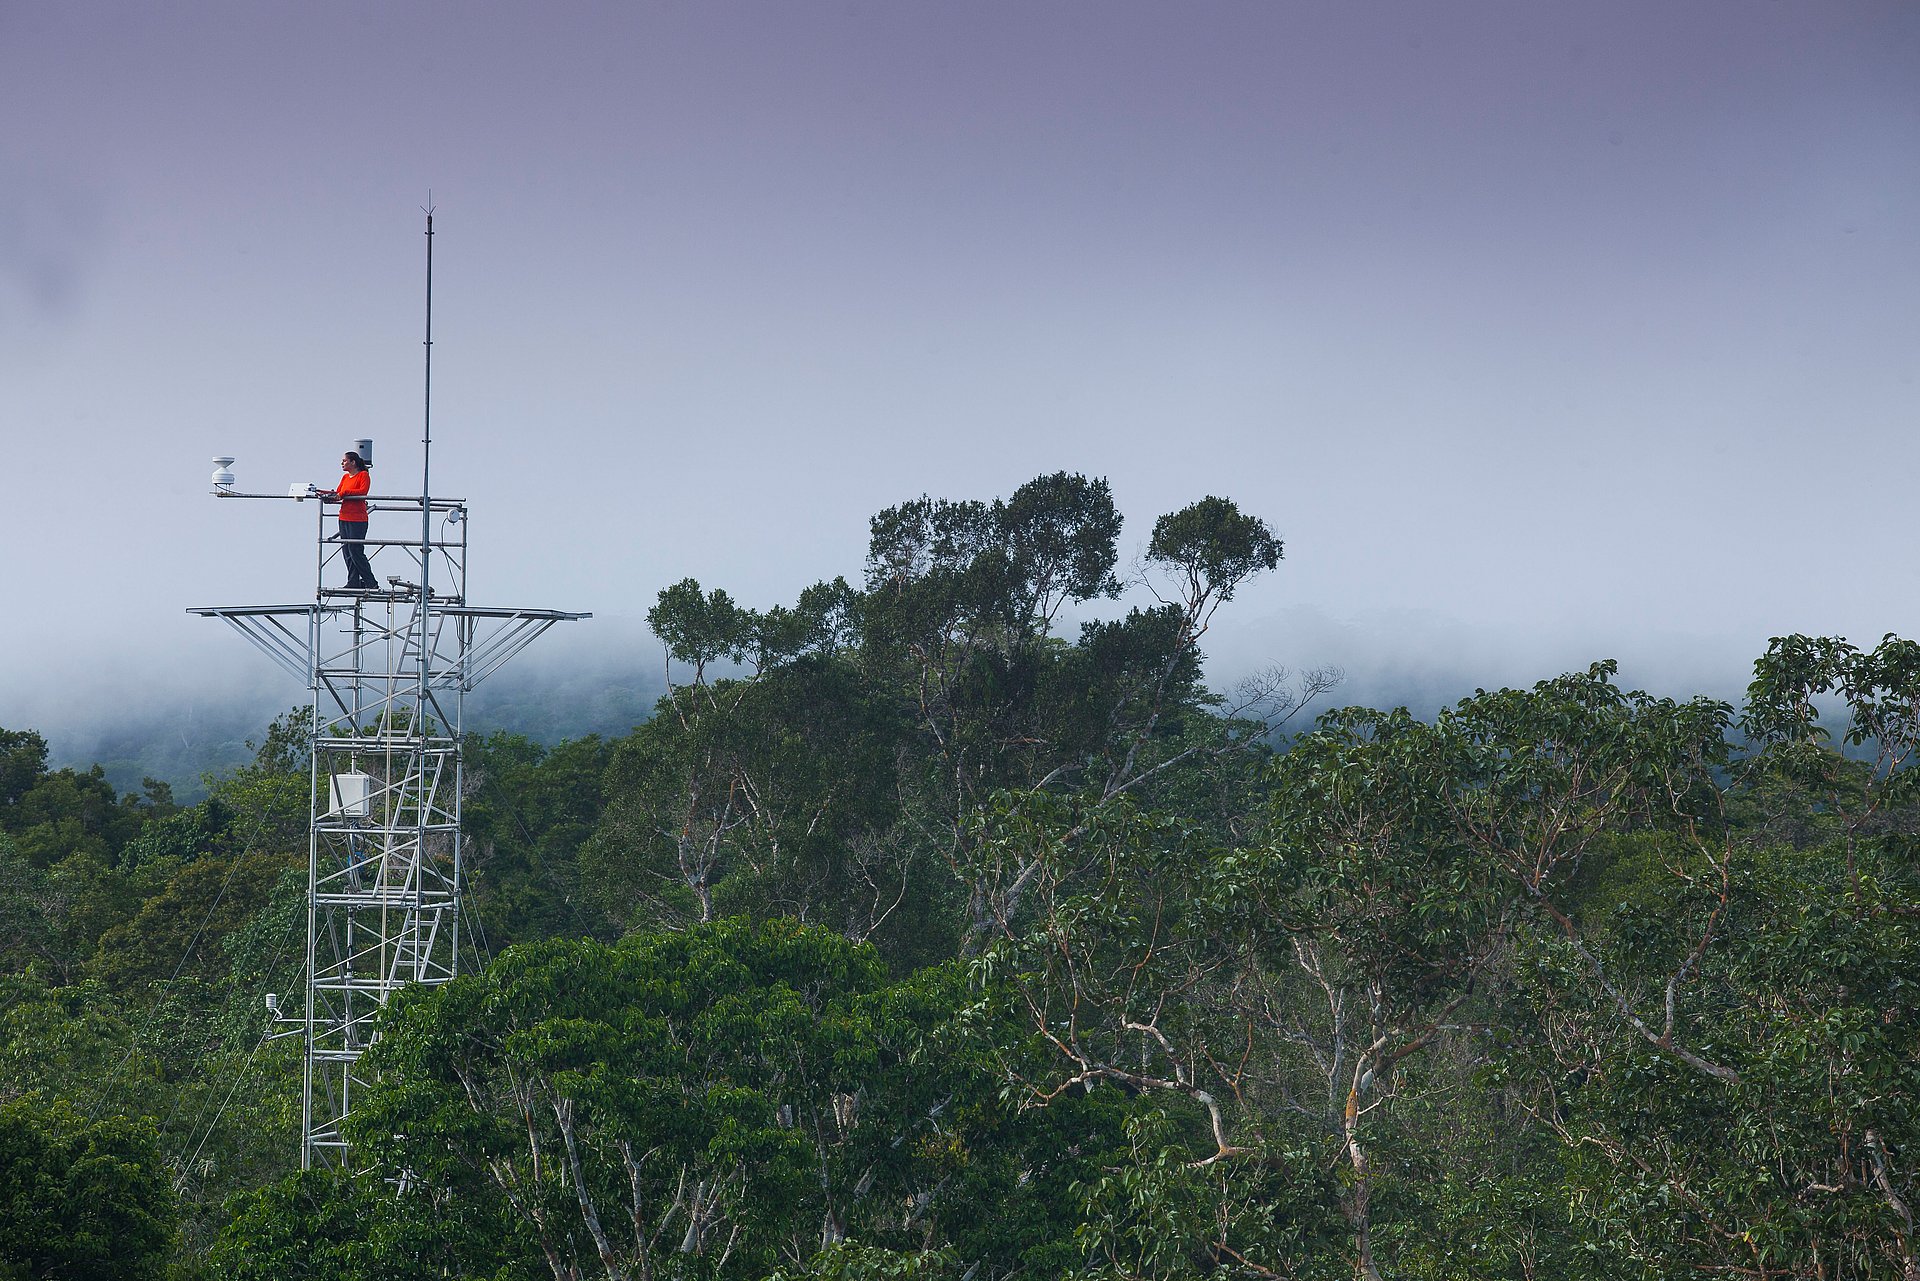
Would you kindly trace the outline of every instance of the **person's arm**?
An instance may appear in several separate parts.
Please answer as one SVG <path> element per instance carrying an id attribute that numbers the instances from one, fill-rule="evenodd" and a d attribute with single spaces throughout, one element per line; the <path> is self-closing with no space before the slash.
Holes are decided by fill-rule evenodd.
<path id="1" fill-rule="evenodd" d="M 319 492 L 316 496 L 324 502 L 337 502 L 347 498 L 364 497 L 370 490 L 370 472 L 364 470 L 360 472 L 343 476 L 338 486 L 334 489 Z"/>

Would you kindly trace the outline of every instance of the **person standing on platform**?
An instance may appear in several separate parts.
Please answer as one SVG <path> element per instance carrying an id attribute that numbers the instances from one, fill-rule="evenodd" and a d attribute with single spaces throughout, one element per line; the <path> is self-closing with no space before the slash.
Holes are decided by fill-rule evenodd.
<path id="1" fill-rule="evenodd" d="M 377 589 L 379 584 L 372 572 L 364 545 L 368 524 L 366 496 L 370 490 L 370 473 L 365 462 L 357 452 L 349 451 L 343 455 L 342 464 L 345 472 L 335 489 L 321 494 L 322 500 L 339 502 L 338 537 L 348 572 L 347 590 Z"/>

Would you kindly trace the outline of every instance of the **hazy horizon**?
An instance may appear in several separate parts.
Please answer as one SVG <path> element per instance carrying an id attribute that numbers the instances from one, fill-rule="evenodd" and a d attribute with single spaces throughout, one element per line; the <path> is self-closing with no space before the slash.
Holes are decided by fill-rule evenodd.
<path id="1" fill-rule="evenodd" d="M 1434 636 L 1435 620 L 1384 613 L 1371 619 L 1339 620 L 1298 607 L 1271 618 L 1221 627 L 1206 667 L 1210 684 L 1229 696 L 1239 681 L 1278 664 L 1297 676 L 1314 667 L 1339 667 L 1341 683 L 1298 713 L 1290 730 L 1339 705 L 1406 706 L 1423 718 L 1481 688 L 1525 685 L 1608 658 L 1620 661 L 1620 683 L 1667 697 L 1715 696 L 1737 706 L 1758 653 L 1717 652 L 1701 637 L 1674 637 L 1641 651 L 1588 650 L 1578 635 L 1519 643 L 1493 629 L 1446 632 L 1451 647 L 1442 655 L 1407 646 L 1407 636 Z M 269 719 L 306 700 L 306 691 L 222 627 L 221 639 L 236 648 L 213 685 L 196 684 L 192 673 L 100 672 L 80 659 L 39 693 L 13 696 L 0 728 L 36 730 L 49 740 L 52 767 L 106 765 L 117 789 L 135 792 L 142 775 L 155 771 L 187 796 L 197 795 L 202 770 L 244 763 L 246 741 L 258 741 Z M 665 654 L 640 617 L 613 617 L 576 625 L 493 676 L 470 700 L 467 722 L 470 731 L 519 733 L 547 742 L 594 733 L 619 736 L 644 719 L 666 680 Z M 91 697 L 77 703 L 64 690 L 85 684 Z M 150 765 L 135 766 L 125 753 L 144 752 Z M 1061 634 L 1077 634 L 1077 621 L 1067 617 Z M 1263 632 L 1277 643 L 1260 647 Z"/>

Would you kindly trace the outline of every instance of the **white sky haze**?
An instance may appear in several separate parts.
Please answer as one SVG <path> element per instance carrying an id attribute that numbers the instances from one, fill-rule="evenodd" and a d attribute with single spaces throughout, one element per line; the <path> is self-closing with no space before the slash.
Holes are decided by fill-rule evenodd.
<path id="1" fill-rule="evenodd" d="M 434 490 L 473 500 L 473 599 L 595 611 L 567 646 L 619 645 L 658 666 L 636 623 L 660 588 L 689 574 L 763 607 L 824 576 L 858 577 L 871 513 L 917 494 L 990 498 L 1058 468 L 1109 477 L 1136 551 L 1158 514 L 1216 492 L 1267 518 L 1287 540 L 1287 561 L 1225 613 L 1211 649 L 1220 679 L 1265 661 L 1346 665 L 1352 693 L 1529 681 L 1610 654 L 1662 692 L 1732 692 L 1773 633 L 1920 634 L 1912 528 L 1920 331 L 1920 8 L 1908 3 L 1202 3 L 42 4 L 0 2 L 0 423 L 9 454 L 0 726 L 41 727 L 114 690 L 277 679 L 262 658 L 188 605 L 300 600 L 310 593 L 313 507 L 210 499 L 211 456 L 231 452 L 244 490 L 330 481 L 351 438 L 376 438 L 375 489 L 418 489 L 423 203 L 436 202 Z"/>

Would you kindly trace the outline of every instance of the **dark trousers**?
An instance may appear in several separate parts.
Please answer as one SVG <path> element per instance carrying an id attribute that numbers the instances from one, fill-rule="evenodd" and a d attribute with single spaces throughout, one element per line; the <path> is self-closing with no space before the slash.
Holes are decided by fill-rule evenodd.
<path id="1" fill-rule="evenodd" d="M 338 521 L 338 534 L 348 572 L 347 588 L 376 588 L 378 583 L 372 572 L 368 558 L 361 542 L 366 536 L 368 521 L 350 522 Z"/>

